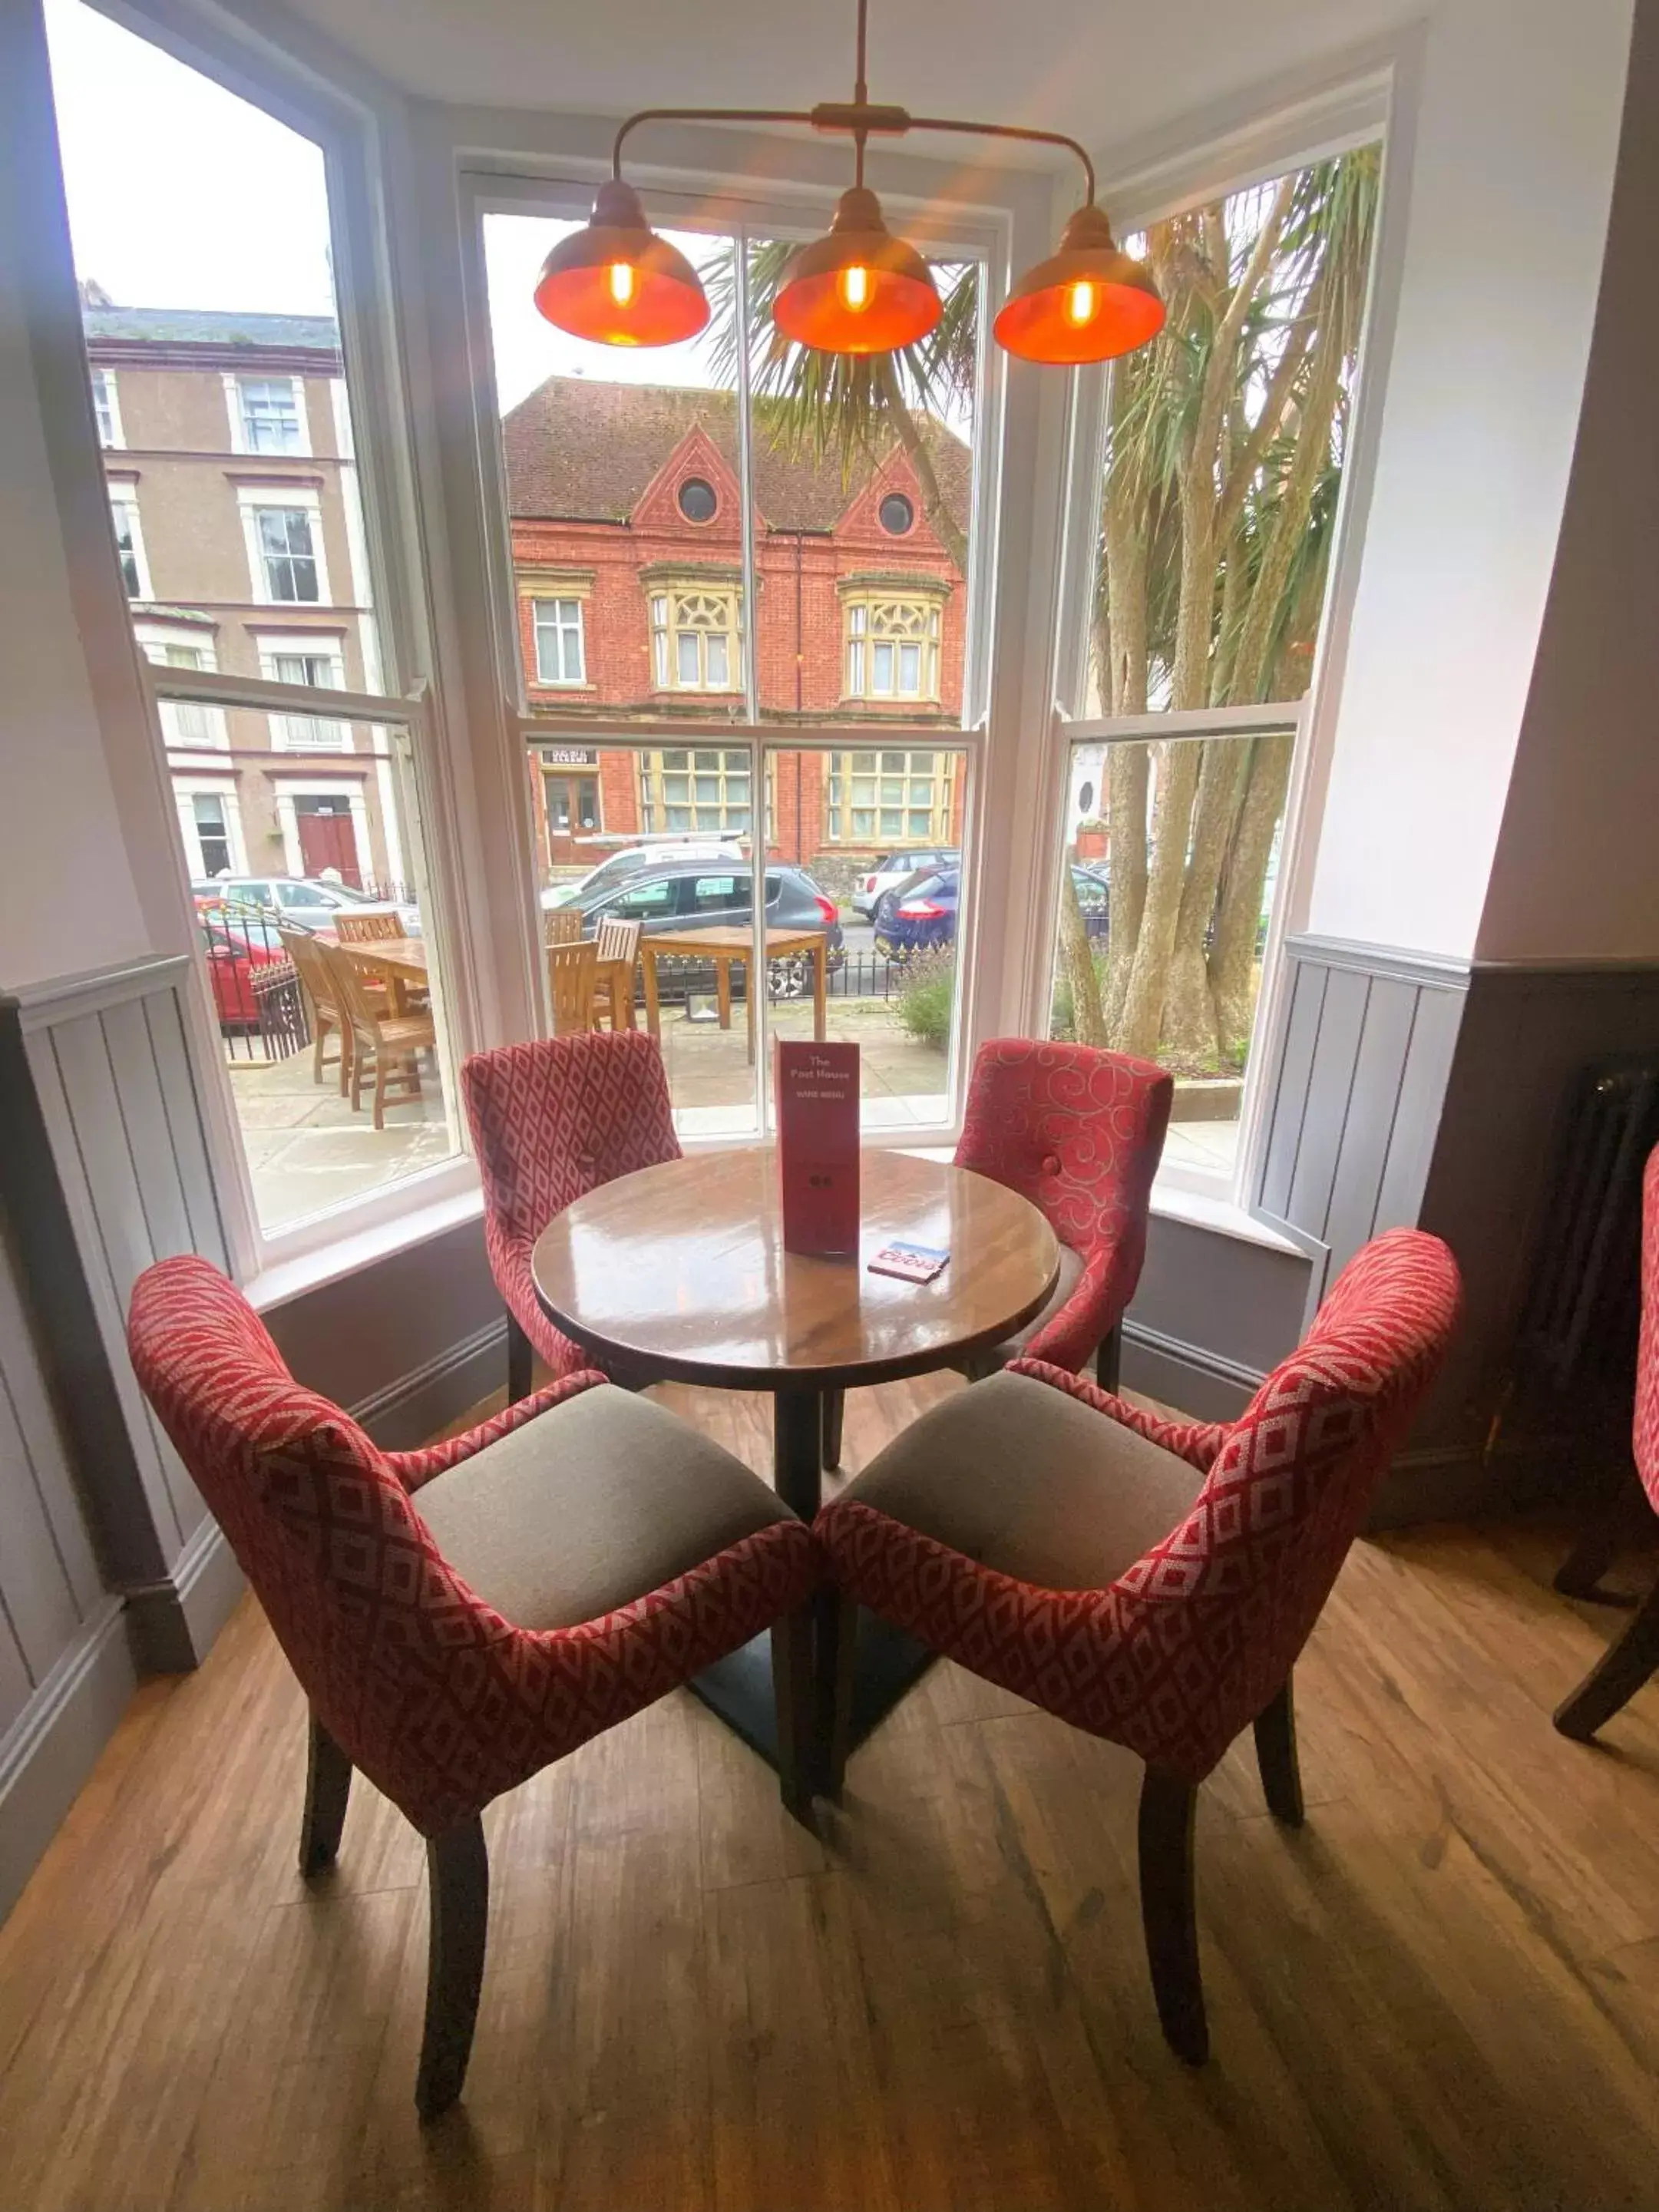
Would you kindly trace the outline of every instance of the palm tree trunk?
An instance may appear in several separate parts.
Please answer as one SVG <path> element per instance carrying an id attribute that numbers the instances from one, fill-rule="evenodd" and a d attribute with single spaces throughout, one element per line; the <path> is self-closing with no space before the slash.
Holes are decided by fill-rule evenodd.
<path id="1" fill-rule="evenodd" d="M 1218 910 L 1207 971 L 1222 1054 L 1242 1065 L 1251 1033 L 1257 987 L 1256 957 L 1267 870 L 1287 792 L 1292 751 L 1292 738 L 1279 734 L 1255 742 L 1228 870 Z"/>

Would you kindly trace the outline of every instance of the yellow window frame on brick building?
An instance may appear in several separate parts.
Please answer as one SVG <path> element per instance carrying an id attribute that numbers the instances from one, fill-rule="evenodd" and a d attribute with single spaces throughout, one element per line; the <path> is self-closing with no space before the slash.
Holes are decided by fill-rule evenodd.
<path id="1" fill-rule="evenodd" d="M 740 589 L 690 583 L 667 586 L 653 592 L 649 600 L 654 686 L 659 690 L 734 692 L 743 688 L 743 639 Z"/>
<path id="2" fill-rule="evenodd" d="M 870 594 L 848 599 L 845 606 L 846 641 L 846 695 L 848 698 L 925 703 L 939 702 L 942 605 L 939 599 Z"/>
<path id="3" fill-rule="evenodd" d="M 954 842 L 954 779 L 961 756 L 948 750 L 890 750 L 831 753 L 825 783 L 825 836 L 828 842 L 853 846 L 949 845 Z"/>
<path id="4" fill-rule="evenodd" d="M 647 836 L 741 836 L 750 833 L 752 813 L 751 756 L 748 747 L 728 749 L 701 747 L 646 750 L 640 755 L 641 830 Z M 768 764 L 768 817 L 770 821 L 770 768 Z"/>

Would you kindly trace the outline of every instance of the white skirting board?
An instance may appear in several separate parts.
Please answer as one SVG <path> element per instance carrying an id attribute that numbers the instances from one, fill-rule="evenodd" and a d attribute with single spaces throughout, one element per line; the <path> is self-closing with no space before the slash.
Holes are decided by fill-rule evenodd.
<path id="1" fill-rule="evenodd" d="M 120 1598 L 112 1595 L 103 1601 L 41 1682 L 0 1742 L 0 1919 L 9 1913 L 117 1726 L 139 1680 Z"/>

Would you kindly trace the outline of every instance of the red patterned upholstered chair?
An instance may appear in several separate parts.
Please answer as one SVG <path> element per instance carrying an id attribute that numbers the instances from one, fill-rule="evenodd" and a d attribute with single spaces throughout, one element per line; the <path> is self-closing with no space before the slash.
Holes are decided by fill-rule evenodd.
<path id="1" fill-rule="evenodd" d="M 1016 1038 L 986 1042 L 976 1057 L 956 1162 L 1016 1190 L 1043 1212 L 1062 1248 L 1060 1279 L 1048 1302 L 1015 1338 L 979 1356 L 972 1372 L 987 1375 L 1021 1356 L 1039 1358 L 1076 1374 L 1097 1354 L 1102 1383 L 1115 1387 L 1119 1328 L 1144 1261 L 1151 1190 L 1169 1123 L 1173 1079 L 1151 1062 L 1088 1047 Z"/>
<path id="2" fill-rule="evenodd" d="M 1637 1470 L 1651 1506 L 1659 1513 L 1659 1146 L 1647 1159 L 1644 1175 L 1640 1311 L 1632 1444 Z M 1620 1638 L 1553 1717 L 1556 1728 L 1568 1736 L 1587 1741 L 1659 1670 L 1659 1584 L 1655 1585 Z"/>
<path id="3" fill-rule="evenodd" d="M 483 1961 L 489 1868 L 479 1813 L 492 1800 L 771 1627 L 786 1801 L 800 1807 L 811 1659 L 808 1598 L 820 1577 L 811 1533 L 742 1464 L 659 1407 L 586 1371 L 568 1377 L 459 1438 L 414 1454 L 382 1453 L 343 1412 L 295 1383 L 261 1322 L 236 1290 L 204 1260 L 188 1255 L 153 1265 L 134 1285 L 129 1343 L 139 1382 L 224 1531 L 311 1703 L 310 1760 L 299 1856 L 307 1877 L 334 1860 L 354 1766 L 395 1802 L 428 1842 L 431 1924 L 427 2008 L 416 2099 L 424 2116 L 453 2101 L 465 2076 Z"/>
<path id="4" fill-rule="evenodd" d="M 508 1401 L 521 1401 L 531 1389 L 532 1352 L 539 1354 L 556 1379 L 592 1364 L 587 1355 L 549 1322 L 539 1308 L 530 1271 L 534 1243 L 555 1215 L 599 1185 L 641 1168 L 680 1157 L 659 1048 L 647 1032 L 625 1030 L 540 1040 L 473 1054 L 462 1064 L 461 1085 L 484 1188 L 486 1249 L 508 1314 Z"/>
<path id="5" fill-rule="evenodd" d="M 1379 1479 L 1443 1353 L 1459 1310 L 1458 1270 L 1443 1243 L 1419 1231 L 1395 1231 L 1376 1240 L 1345 1267 L 1301 1346 L 1266 1380 L 1240 1418 L 1224 1426 L 1164 1421 L 1053 1365 L 1026 1361 L 934 1407 L 820 1513 L 817 1528 L 843 1599 L 827 1620 L 819 1664 L 836 1670 L 837 1714 L 844 1710 L 854 1600 L 974 1671 L 1146 1760 L 1139 1832 L 1143 1921 L 1158 2014 L 1171 2045 L 1194 2063 L 1208 2051 L 1194 1908 L 1193 1825 L 1197 1787 L 1243 1727 L 1252 1724 L 1269 1808 L 1290 1823 L 1303 1817 L 1289 1685 L 1292 1665 L 1310 1635 Z M 838 1721 L 829 1780 L 839 1782 L 845 1722 Z"/>

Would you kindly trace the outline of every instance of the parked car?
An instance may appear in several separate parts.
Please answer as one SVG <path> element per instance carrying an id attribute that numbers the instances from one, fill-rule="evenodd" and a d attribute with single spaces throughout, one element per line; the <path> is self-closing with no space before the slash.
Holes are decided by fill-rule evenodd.
<path id="1" fill-rule="evenodd" d="M 193 882 L 191 888 L 198 902 L 220 902 L 231 908 L 256 909 L 281 920 L 284 924 L 315 931 L 331 928 L 334 915 L 344 907 L 364 912 L 393 912 L 398 915 L 405 935 L 421 934 L 419 910 L 413 905 L 377 899 L 343 884 L 319 878 L 227 875 Z"/>
<path id="2" fill-rule="evenodd" d="M 254 988 L 254 975 L 260 968 L 277 965 L 286 957 L 274 923 L 249 908 L 237 912 L 198 901 L 197 912 L 203 935 L 210 988 L 222 1032 L 239 1033 L 258 1025 L 259 1011 Z"/>
<path id="3" fill-rule="evenodd" d="M 747 860 L 691 859 L 682 856 L 641 869 L 622 883 L 581 900 L 583 933 L 591 936 L 605 919 L 638 920 L 646 934 L 712 926 L 749 927 L 752 919 L 752 872 Z M 765 916 L 768 927 L 824 932 L 830 969 L 840 967 L 846 955 L 836 906 L 804 870 L 795 865 L 773 862 L 765 868 Z M 811 958 L 804 954 L 773 963 L 770 987 L 773 996 L 799 997 L 811 988 Z M 662 972 L 660 986 L 664 996 L 713 990 L 714 969 L 708 963 L 688 962 L 684 968 Z"/>
<path id="4" fill-rule="evenodd" d="M 961 871 L 954 866 L 909 880 L 884 895 L 875 916 L 875 940 L 878 949 L 890 958 L 904 958 L 914 953 L 955 943 Z M 1089 938 L 1104 938 L 1109 929 L 1109 884 L 1105 873 L 1073 863 L 1071 872 Z"/>
<path id="5" fill-rule="evenodd" d="M 952 848 L 926 848 L 910 851 L 892 851 L 876 861 L 872 868 L 855 880 L 851 900 L 855 911 L 866 919 L 872 919 L 883 896 L 923 874 L 959 866 L 960 849 Z"/>
<path id="6" fill-rule="evenodd" d="M 612 888 L 637 873 L 641 869 L 683 859 L 740 861 L 745 857 L 736 841 L 647 843 L 622 849 L 608 856 L 582 878 L 549 887 L 540 896 L 544 911 L 586 900 Z"/>

